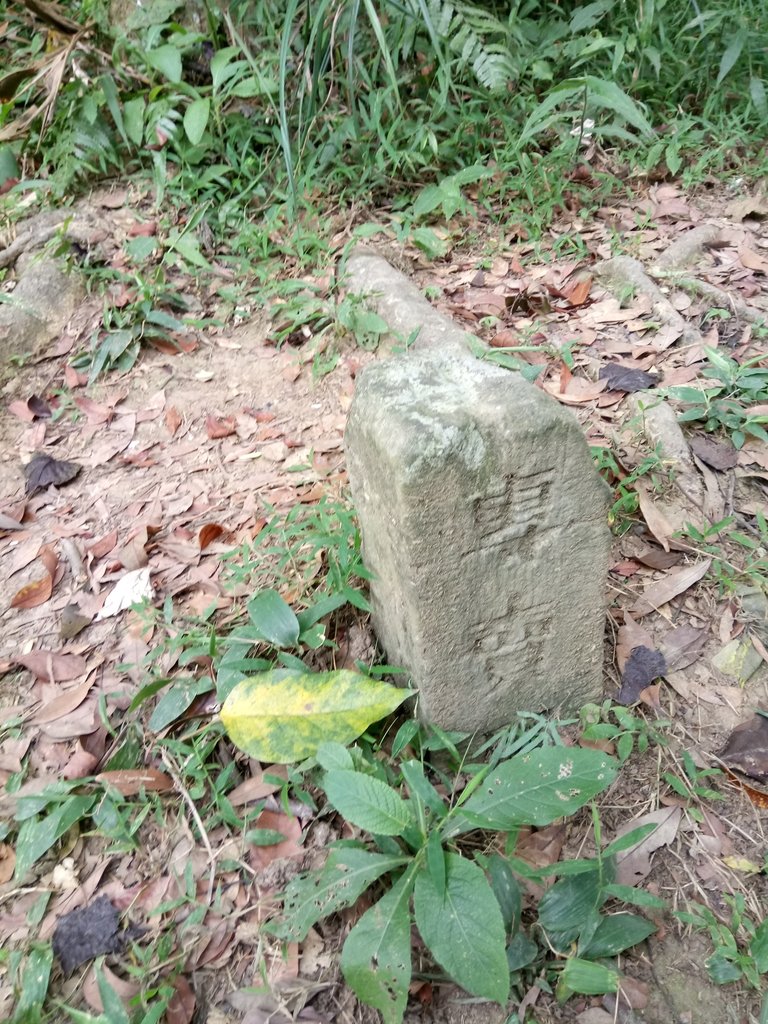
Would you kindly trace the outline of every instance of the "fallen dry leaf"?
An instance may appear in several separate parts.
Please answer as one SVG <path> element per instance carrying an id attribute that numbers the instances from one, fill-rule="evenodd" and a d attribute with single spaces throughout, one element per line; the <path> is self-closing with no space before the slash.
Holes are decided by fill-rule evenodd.
<path id="1" fill-rule="evenodd" d="M 150 569 L 145 567 L 128 572 L 120 579 L 107 597 L 101 610 L 96 617 L 97 621 L 114 616 L 135 604 L 151 599 L 153 593 L 150 578 Z"/>
<path id="2" fill-rule="evenodd" d="M 647 587 L 643 594 L 631 609 L 631 614 L 641 617 L 659 608 L 686 591 L 703 577 L 708 570 L 712 560 L 708 558 L 676 570 L 670 571 L 667 576 Z"/>
<path id="3" fill-rule="evenodd" d="M 57 653 L 42 649 L 28 654 L 16 656 L 13 660 L 27 668 L 39 679 L 44 681 L 61 682 L 69 681 L 77 678 L 86 672 L 86 664 L 85 659 L 78 655 Z"/>
<path id="4" fill-rule="evenodd" d="M 175 406 L 169 406 L 166 411 L 164 418 L 165 424 L 169 432 L 173 437 L 184 420 L 178 410 Z"/>
<path id="5" fill-rule="evenodd" d="M 198 542 L 201 550 L 203 550 L 220 537 L 225 532 L 224 527 L 217 523 L 208 523 L 201 528 L 198 534 Z"/>
<path id="6" fill-rule="evenodd" d="M 219 439 L 236 434 L 236 420 L 234 416 L 224 417 L 217 417 L 210 415 L 206 417 L 206 430 L 207 436 L 211 439 Z"/>
<path id="7" fill-rule="evenodd" d="M 751 778 L 761 783 L 768 783 L 768 714 L 757 712 L 752 718 L 733 729 L 719 755 L 722 760 Z"/>
<path id="8" fill-rule="evenodd" d="M 46 575 L 23 586 L 13 596 L 10 603 L 11 608 L 28 609 L 40 606 L 50 599 L 53 588 L 53 578 L 47 573 Z"/>
<path id="9" fill-rule="evenodd" d="M 86 698 L 95 681 L 91 677 L 79 685 L 63 692 L 55 698 L 46 701 L 33 717 L 32 721 L 36 724 L 42 724 L 52 722 L 64 717 L 79 707 Z"/>
<path id="10" fill-rule="evenodd" d="M 683 810 L 677 806 L 663 808 L 635 818 L 621 826 L 617 831 L 615 839 L 618 839 L 637 828 L 654 823 L 657 827 L 637 845 L 616 855 L 617 872 L 616 879 L 617 884 L 636 886 L 651 872 L 651 854 L 661 847 L 672 842 L 677 834 Z"/>
<path id="11" fill-rule="evenodd" d="M 661 649 L 667 663 L 667 670 L 672 671 L 678 671 L 691 665 L 699 659 L 707 639 L 707 631 L 687 625 L 683 625 L 672 630 L 666 634 L 661 644 Z"/>
<path id="12" fill-rule="evenodd" d="M 658 501 L 641 480 L 637 480 L 633 485 L 638 498 L 641 513 L 650 531 L 667 553 L 670 549 L 670 541 L 676 529 L 663 514 L 658 505 Z"/>
<path id="13" fill-rule="evenodd" d="M 95 778 L 115 788 L 124 796 L 137 795 L 142 789 L 154 792 L 164 792 L 173 789 L 174 783 L 170 776 L 160 770 L 149 768 L 143 769 L 132 769 L 112 770 L 99 773 Z"/>

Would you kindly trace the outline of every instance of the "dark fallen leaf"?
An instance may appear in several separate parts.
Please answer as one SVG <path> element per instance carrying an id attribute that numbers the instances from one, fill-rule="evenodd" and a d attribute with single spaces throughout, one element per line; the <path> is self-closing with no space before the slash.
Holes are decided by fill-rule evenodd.
<path id="1" fill-rule="evenodd" d="M 65 975 L 69 975 L 80 965 L 102 954 L 121 952 L 126 944 L 127 934 L 120 930 L 119 913 L 107 897 L 101 896 L 85 907 L 74 910 L 60 919 L 55 929 L 52 940 L 53 951 L 60 961 Z"/>
<path id="2" fill-rule="evenodd" d="M 37 395 L 33 394 L 27 401 L 27 406 L 37 418 L 50 418 L 52 415 L 52 411 L 49 405 L 44 399 Z"/>
<path id="3" fill-rule="evenodd" d="M 667 551 L 648 545 L 638 553 L 633 555 L 634 559 L 646 566 L 658 570 L 665 570 L 679 563 L 683 557 L 680 552 Z"/>
<path id="4" fill-rule="evenodd" d="M 667 633 L 661 645 L 661 649 L 665 658 L 668 671 L 675 671 L 683 669 L 689 666 L 699 659 L 707 638 L 707 630 L 685 625 L 676 628 Z"/>
<path id="5" fill-rule="evenodd" d="M 81 466 L 75 463 L 57 460 L 48 455 L 37 453 L 24 468 L 27 494 L 31 495 L 51 485 L 60 486 L 73 480 L 80 472 Z"/>
<path id="6" fill-rule="evenodd" d="M 87 616 L 82 613 L 78 605 L 74 603 L 70 603 L 63 608 L 61 614 L 59 622 L 59 635 L 65 639 L 70 639 L 75 636 L 88 626 L 92 621 L 92 616 Z"/>
<path id="7" fill-rule="evenodd" d="M 645 646 L 640 646 L 632 649 L 623 671 L 620 691 L 616 699 L 618 703 L 625 705 L 633 704 L 640 699 L 640 694 L 656 679 L 665 674 L 667 670 L 664 656 L 660 651 L 651 649 Z"/>
<path id="8" fill-rule="evenodd" d="M 738 451 L 729 443 L 717 440 L 701 435 L 696 435 L 689 440 L 689 446 L 692 452 L 704 463 L 714 469 L 722 471 L 735 467 L 738 460 Z"/>
<path id="9" fill-rule="evenodd" d="M 632 367 L 627 367 L 617 363 L 609 363 L 601 368 L 598 379 L 606 381 L 610 390 L 631 393 L 654 387 L 659 381 L 658 375 L 648 373 L 642 370 Z"/>
<path id="10" fill-rule="evenodd" d="M 750 778 L 762 783 L 768 782 L 768 715 L 758 712 L 749 720 L 736 727 L 729 736 L 719 756 L 727 764 L 738 769 Z"/>

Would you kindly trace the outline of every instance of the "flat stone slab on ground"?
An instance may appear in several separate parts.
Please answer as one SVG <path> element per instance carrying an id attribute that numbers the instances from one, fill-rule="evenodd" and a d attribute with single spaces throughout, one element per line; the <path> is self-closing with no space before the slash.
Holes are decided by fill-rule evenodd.
<path id="1" fill-rule="evenodd" d="M 452 730 L 488 732 L 511 722 L 518 711 L 573 709 L 601 696 L 605 589 L 610 550 L 607 510 L 608 489 L 596 473 L 581 428 L 572 414 L 515 374 L 454 351 L 410 354 L 369 366 L 359 380 L 346 431 L 347 459 L 354 500 L 360 517 L 366 566 L 375 574 L 371 586 L 374 627 L 391 663 L 407 669 L 419 691 L 420 717 Z"/>

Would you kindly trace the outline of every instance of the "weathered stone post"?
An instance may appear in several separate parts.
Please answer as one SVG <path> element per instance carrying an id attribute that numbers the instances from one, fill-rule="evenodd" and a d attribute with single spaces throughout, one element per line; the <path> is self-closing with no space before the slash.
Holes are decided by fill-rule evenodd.
<path id="1" fill-rule="evenodd" d="M 596 473 L 581 429 L 574 416 L 521 377 L 454 349 L 410 353 L 368 366 L 359 379 L 347 426 L 347 460 L 354 501 L 360 518 L 365 562 L 374 575 L 371 587 L 374 628 L 390 662 L 406 667 L 419 693 L 420 717 L 450 730 L 489 732 L 510 722 L 519 710 L 572 709 L 600 697 L 605 584 L 611 543 L 606 517 L 608 490 Z"/>

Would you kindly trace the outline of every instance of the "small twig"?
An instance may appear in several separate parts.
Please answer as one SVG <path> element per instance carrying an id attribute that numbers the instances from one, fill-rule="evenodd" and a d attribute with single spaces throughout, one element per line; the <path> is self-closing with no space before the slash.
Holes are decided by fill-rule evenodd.
<path id="1" fill-rule="evenodd" d="M 191 815 L 197 826 L 204 846 L 209 858 L 210 871 L 206 905 L 211 906 L 215 879 L 215 856 L 208 836 L 199 813 L 191 796 L 181 780 L 177 769 L 166 750 L 161 750 L 161 757 L 173 780 L 175 785 L 188 807 Z"/>

